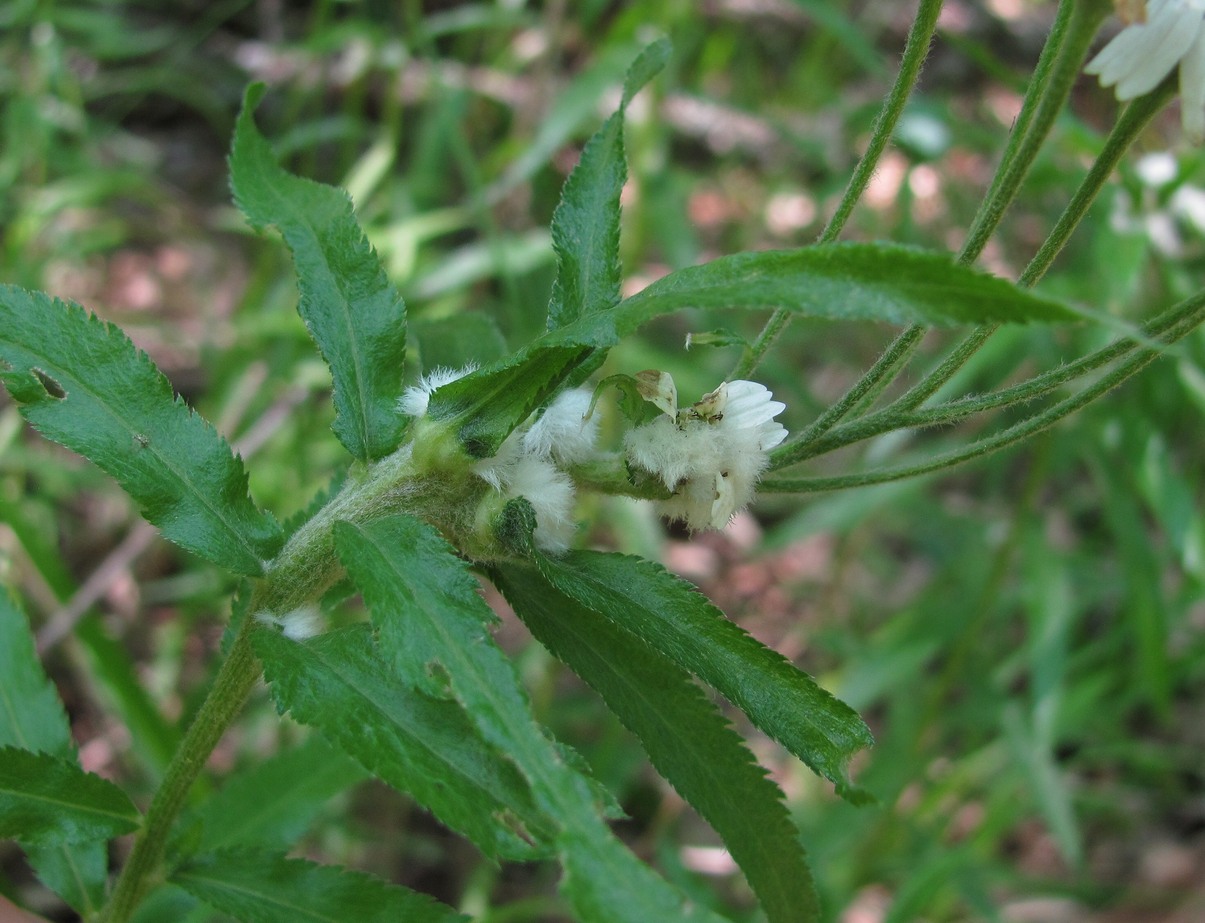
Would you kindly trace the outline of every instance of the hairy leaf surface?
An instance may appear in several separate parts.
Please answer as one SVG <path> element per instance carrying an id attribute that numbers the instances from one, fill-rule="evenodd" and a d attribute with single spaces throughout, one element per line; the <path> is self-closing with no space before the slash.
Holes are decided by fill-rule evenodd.
<path id="1" fill-rule="evenodd" d="M 397 448 L 405 421 L 395 408 L 402 391 L 402 372 L 405 350 L 405 305 L 357 223 L 347 192 L 290 174 L 279 166 L 269 144 L 257 130 L 252 113 L 264 94 L 262 83 L 249 87 L 237 125 L 230 162 L 232 184 L 237 205 L 256 228 L 275 224 L 294 257 L 300 293 L 298 310 L 332 372 L 336 415 L 333 430 L 344 446 L 359 460 L 374 460 Z"/>
<path id="2" fill-rule="evenodd" d="M 619 258 L 620 226 L 620 195 L 627 176 L 623 137 L 623 126 L 626 107 L 634 95 L 665 66 L 669 53 L 669 42 L 663 39 L 644 50 L 628 71 L 619 108 L 590 139 L 565 184 L 550 228 L 558 265 L 548 315 L 548 329 L 561 327 L 583 316 L 608 309 L 619 302 L 621 277 Z"/>
<path id="3" fill-rule="evenodd" d="M 361 872 L 289 858 L 281 854 L 247 850 L 232 850 L 200 855 L 173 872 L 169 880 L 211 906 L 246 923 L 418 923 L 451 923 L 468 919 L 430 897 Z"/>
<path id="4" fill-rule="evenodd" d="M 532 858 L 539 852 L 532 844 L 547 833 L 548 824 L 535 807 L 527 784 L 506 756 L 484 740 L 458 703 L 420 693 L 384 661 L 374 647 L 368 626 L 356 626 L 297 642 L 267 628 L 256 631 L 253 644 L 262 661 L 278 709 L 315 728 L 389 785 L 408 793 L 448 825 L 466 835 L 491 857 Z"/>
<path id="5" fill-rule="evenodd" d="M 28 421 L 46 437 L 79 453 L 112 476 L 142 508 L 142 515 L 172 541 L 222 567 L 240 574 L 258 575 L 282 543 L 281 529 L 270 515 L 257 509 L 248 495 L 247 476 L 241 462 L 211 426 L 174 396 L 168 380 L 116 327 L 86 313 L 80 306 L 10 286 L 0 286 L 0 376 Z"/>
<path id="6" fill-rule="evenodd" d="M 709 684 L 743 710 L 758 727 L 836 785 L 840 793 L 858 796 L 846 777 L 846 764 L 851 756 L 874 741 L 860 717 L 773 650 L 767 648 L 726 617 L 692 586 L 654 563 L 622 555 L 584 551 L 554 559 L 539 557 L 539 567 L 547 581 L 567 596 L 602 615 Z"/>
<path id="7" fill-rule="evenodd" d="M 820 909 L 799 837 L 783 803 L 781 793 L 724 718 L 691 679 L 690 675 L 605 618 L 551 586 L 533 566 L 508 565 L 496 569 L 495 581 L 535 637 L 601 695 L 608 706 L 641 741 L 653 765 L 720 834 L 733 857 L 743 869 L 771 923 L 792 923 L 819 919 Z"/>
<path id="8" fill-rule="evenodd" d="M 0 838 L 14 838 L 26 844 L 45 846 L 105 839 L 132 831 L 139 825 L 139 814 L 122 790 L 98 776 L 86 773 L 73 762 L 44 753 L 36 753 L 12 747 L 0 748 Z"/>
<path id="9" fill-rule="evenodd" d="M 492 455 L 507 435 L 584 364 L 658 316 L 687 308 L 783 309 L 795 315 L 820 319 L 877 321 L 938 326 L 1017 322 L 1066 322 L 1080 319 L 1065 306 L 978 270 L 958 264 L 950 255 L 887 244 L 842 243 L 791 250 L 742 253 L 674 272 L 608 309 L 582 315 L 548 332 L 511 357 L 439 389 L 431 398 L 431 415 L 457 421 L 465 447 L 477 458 Z"/>
<path id="10" fill-rule="evenodd" d="M 589 921 L 667 921 L 691 918 L 678 894 L 620 843 L 604 823 L 590 782 L 564 763 L 557 748 L 534 720 L 512 664 L 495 644 L 486 627 L 496 619 L 480 595 L 477 581 L 434 528 L 410 516 L 395 516 L 360 524 L 340 523 L 336 530 L 336 546 L 352 577 L 363 592 L 381 636 L 381 648 L 394 658 L 398 673 L 432 691 L 457 696 L 486 738 L 510 755 L 532 785 L 532 794 L 541 810 L 559 826 L 555 845 L 567 875 L 562 886 L 580 918 Z M 605 906 L 596 906 L 598 895 L 610 894 Z"/>

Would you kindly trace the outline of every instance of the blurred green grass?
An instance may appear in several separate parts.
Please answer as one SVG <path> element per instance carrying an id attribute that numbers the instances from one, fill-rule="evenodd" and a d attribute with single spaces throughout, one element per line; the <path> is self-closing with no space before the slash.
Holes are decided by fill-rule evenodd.
<path id="1" fill-rule="evenodd" d="M 487 358 L 540 330 L 553 267 L 546 229 L 561 183 L 641 43 L 662 34 L 675 42 L 671 66 L 631 110 L 623 248 L 630 285 L 725 252 L 809 243 L 843 188 L 897 60 L 910 9 L 885 2 L 546 4 L 46 2 L 19 0 L 0 11 L 0 277 L 78 300 L 130 330 L 189 400 L 233 438 L 274 426 L 250 465 L 255 498 L 284 517 L 305 508 L 343 462 L 329 429 L 326 375 L 296 315 L 291 266 L 278 242 L 248 232 L 229 203 L 223 160 L 244 84 L 258 78 L 272 85 L 260 117 L 293 171 L 350 188 L 364 226 L 410 305 L 413 352 L 424 366 Z M 736 616 L 865 713 L 880 740 L 859 771 L 881 806 L 854 810 L 765 742 L 754 742 L 791 797 L 831 920 L 1010 920 L 1043 899 L 1046 920 L 1096 919 L 1137 910 L 1170 916 L 1202 896 L 1205 780 L 1200 761 L 1205 652 L 1205 527 L 1202 520 L 1203 339 L 1199 332 L 1138 380 L 1031 444 L 928 480 L 808 499 L 765 497 L 741 532 L 695 539 L 693 562 L 640 511 L 597 500 L 594 540 L 675 560 Z M 73 639 L 49 655 L 72 709 L 77 736 L 99 766 L 149 788 L 172 736 L 168 723 L 194 707 L 225 617 L 217 601 L 232 587 L 171 549 L 155 544 L 119 569 Z M 950 5 L 919 92 L 846 237 L 956 248 L 988 179 L 1051 12 L 1047 4 Z M 1156 124 L 1043 285 L 1048 292 L 1136 321 L 1199 289 L 1205 248 L 1195 196 L 1205 180 L 1201 153 L 1177 148 L 1175 114 Z M 0 397 L 0 576 L 23 595 L 36 623 L 57 612 L 136 522 L 136 514 L 98 473 L 22 429 L 14 407 Z M 557 919 L 548 869 L 495 869 L 380 787 L 363 787 L 312 829 L 304 848 L 491 911 L 483 920 Z M 504 630 L 547 721 L 583 751 L 632 816 L 624 833 L 704 902 L 718 900 L 701 871 L 715 838 L 648 772 L 632 738 L 510 624 Z M 1114 103 L 1086 80 L 983 263 L 1014 277 L 1050 227 L 1108 127 Z M 880 326 L 796 323 L 761 370 L 797 430 L 840 394 L 892 336 Z M 608 367 L 671 369 L 684 395 L 709 391 L 735 360 L 733 348 L 682 350 L 685 333 L 727 328 L 751 337 L 758 319 L 698 312 L 666 320 L 613 352 Z M 1089 327 L 1007 332 L 977 356 L 952 387 L 972 393 L 1075 358 L 1112 335 Z M 979 423 L 936 433 L 895 436 L 814 463 L 814 471 L 842 472 L 864 454 L 965 440 Z M 255 760 L 289 736 L 266 711 L 255 711 L 223 757 L 227 766 Z M 728 913 L 751 920 L 746 889 L 719 861 L 712 876 Z M 1173 174 L 1153 182 L 1140 157 L 1172 149 Z M 27 874 L 3 861 L 0 893 L 28 892 Z M 932 335 L 927 357 L 953 338 Z"/>

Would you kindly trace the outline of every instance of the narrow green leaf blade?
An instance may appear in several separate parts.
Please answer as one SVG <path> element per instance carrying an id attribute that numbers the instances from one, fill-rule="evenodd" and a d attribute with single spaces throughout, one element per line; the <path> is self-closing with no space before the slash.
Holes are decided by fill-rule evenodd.
<path id="1" fill-rule="evenodd" d="M 38 847 L 105 839 L 132 831 L 139 825 L 139 814 L 122 790 L 100 777 L 85 772 L 72 762 L 52 755 L 7 747 L 0 749 L 0 838 L 12 838 Z"/>
<path id="2" fill-rule="evenodd" d="M 627 71 L 620 107 L 588 141 L 577 164 L 566 181 L 552 221 L 551 234 L 558 265 L 548 313 L 548 329 L 556 329 L 589 314 L 608 309 L 620 301 L 621 269 L 619 259 L 621 194 L 627 175 L 623 136 L 623 126 L 626 107 L 635 94 L 665 66 L 670 52 L 670 42 L 661 40 L 644 49 Z"/>
<path id="3" fill-rule="evenodd" d="M 855 711 L 832 696 L 776 652 L 763 645 L 729 620 L 692 586 L 651 562 L 616 554 L 593 552 L 572 552 L 558 559 L 539 558 L 540 571 L 551 585 L 580 604 L 602 614 L 719 691 L 747 714 L 754 724 L 836 785 L 842 794 L 855 792 L 846 776 L 846 765 L 853 754 L 874 742 L 869 731 Z"/>
<path id="4" fill-rule="evenodd" d="M 430 897 L 361 872 L 289 858 L 279 854 L 248 850 L 232 850 L 200 855 L 172 873 L 169 880 L 211 906 L 246 923 L 438 923 L 451 923 L 468 919 Z"/>
<path id="5" fill-rule="evenodd" d="M 143 516 L 172 541 L 222 567 L 240 574 L 258 575 L 282 543 L 282 532 L 273 518 L 255 507 L 248 493 L 247 476 L 241 462 L 211 426 L 174 396 L 168 380 L 116 327 L 86 313 L 80 306 L 10 286 L 0 286 L 0 376 L 28 421 L 45 436 L 81 454 L 109 474 L 141 506 Z"/>
<path id="6" fill-rule="evenodd" d="M 342 444 L 359 460 L 374 460 L 397 448 L 405 421 L 395 408 L 402 391 L 402 371 L 405 349 L 405 306 L 356 220 L 347 192 L 290 174 L 278 165 L 270 146 L 257 129 L 252 115 L 266 88 L 260 83 L 248 88 L 237 124 L 230 161 L 231 181 L 237 205 L 255 227 L 276 225 L 295 259 L 300 294 L 299 311 L 329 367 L 333 376 L 336 416 L 333 429 Z"/>
<path id="7" fill-rule="evenodd" d="M 55 688 L 46 675 L 37 656 L 28 621 L 4 588 L 0 588 L 0 746 L 13 746 L 30 751 L 39 751 L 64 757 L 73 755 L 70 730 L 65 711 Z"/>
<path id="8" fill-rule="evenodd" d="M 535 637 L 598 692 L 624 725 L 639 737 L 654 766 L 715 829 L 748 879 L 771 923 L 794 923 L 819 919 L 820 908 L 799 836 L 782 801 L 782 792 L 766 775 L 733 729 L 686 673 L 604 617 L 552 587 L 533 566 L 508 565 L 498 568 L 493 578 Z"/>
<path id="9" fill-rule="evenodd" d="M 199 828 L 194 852 L 209 852 L 230 847 L 289 848 L 306 831 L 316 815 L 331 798 L 369 777 L 361 766 L 314 734 L 297 746 L 276 754 L 233 775 L 225 785 L 198 805 L 193 818 Z"/>
<path id="10" fill-rule="evenodd" d="M 484 741 L 458 703 L 421 694 L 388 666 L 374 648 L 368 626 L 357 626 L 296 642 L 267 627 L 256 632 L 253 640 L 278 709 L 315 728 L 386 783 L 408 793 L 449 826 L 461 832 L 492 857 L 526 859 L 538 854 L 532 843 L 547 832 L 547 822 L 532 804 L 531 792 L 511 761 Z"/>
<path id="11" fill-rule="evenodd" d="M 563 886 L 580 920 L 637 923 L 689 919 L 680 895 L 620 843 L 603 823 L 590 781 L 564 764 L 557 749 L 532 717 L 514 669 L 486 630 L 495 617 L 478 594 L 478 583 L 435 529 L 413 517 L 397 516 L 360 524 L 338 524 L 335 542 L 345 566 L 364 594 L 380 634 L 382 649 L 395 658 L 397 672 L 429 688 L 456 694 L 487 739 L 509 754 L 532 784 L 532 794 L 541 810 L 557 824 L 556 848 L 567 873 Z M 715 919 L 699 910 L 699 919 Z M 614 885 L 625 882 L 622 892 Z"/>
<path id="12" fill-rule="evenodd" d="M 579 161 L 566 182 L 552 222 L 551 233 L 558 264 L 547 320 L 549 329 L 556 329 L 589 314 L 609 308 L 619 302 L 621 277 L 619 258 L 620 221 L 620 193 L 627 176 L 623 145 L 623 110 L 622 106 L 586 144 Z"/>
<path id="13" fill-rule="evenodd" d="M 615 310 L 618 334 L 627 334 L 657 315 L 689 307 L 714 308 L 783 309 L 807 317 L 846 320 L 877 320 L 896 324 L 949 325 L 1021 322 L 1067 322 L 1081 319 L 1063 305 L 1021 289 L 1007 281 L 956 262 L 951 255 L 883 243 L 840 243 L 794 250 L 738 253 L 669 274 L 620 304 Z"/>

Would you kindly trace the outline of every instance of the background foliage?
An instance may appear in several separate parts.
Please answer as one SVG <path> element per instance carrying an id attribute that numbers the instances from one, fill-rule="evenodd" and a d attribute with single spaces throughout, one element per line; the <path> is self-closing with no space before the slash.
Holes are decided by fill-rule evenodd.
<path id="1" fill-rule="evenodd" d="M 286 516 L 309 504 L 340 462 L 325 372 L 293 308 L 297 294 L 286 252 L 247 230 L 230 204 L 225 158 L 244 86 L 258 78 L 274 86 L 257 117 L 296 173 L 345 187 L 411 313 L 411 345 L 425 367 L 494 357 L 538 331 L 555 267 L 548 226 L 561 184 L 585 139 L 616 106 L 624 69 L 648 38 L 668 34 L 676 49 L 665 73 L 628 108 L 623 260 L 628 287 L 721 253 L 810 242 L 844 184 L 893 69 L 912 8 L 887 2 L 733 4 L 262 4 L 28 3 L 0 10 L 0 274 L 7 281 L 78 300 L 132 333 L 183 395 L 255 459 L 250 490 L 260 505 Z M 722 536 L 667 536 L 638 508 L 602 499 L 593 543 L 657 557 L 702 586 L 727 612 L 866 715 L 879 741 L 855 770 L 881 806 L 855 809 L 772 744 L 742 726 L 788 793 L 830 919 L 1195 919 L 1203 905 L 1205 778 L 1201 769 L 1205 554 L 1199 438 L 1205 394 L 1200 333 L 1137 380 L 1032 444 L 941 477 L 807 499 L 766 497 Z M 157 539 L 104 474 L 31 434 L 0 396 L 0 580 L 18 590 L 69 713 L 84 768 L 149 792 L 175 746 L 177 720 L 194 709 L 228 616 L 214 602 L 232 589 L 225 577 Z M 196 817 L 196 837 L 215 836 L 262 791 L 285 785 L 297 795 L 286 816 L 257 819 L 258 844 L 285 844 L 304 831 L 304 855 L 372 871 L 476 913 L 489 899 L 493 919 L 558 919 L 552 865 L 494 866 L 406 802 L 334 757 L 305 760 L 316 744 L 260 698 L 219 752 L 211 785 L 237 766 L 262 764 L 229 792 L 229 817 Z M 956 248 L 986 182 L 1049 21 L 1047 3 L 949 4 L 919 92 L 847 236 Z M 1137 321 L 1194 292 L 1202 276 L 1201 155 L 1178 147 L 1175 113 L 1155 124 L 1041 289 Z M 741 920 L 750 898 L 705 825 L 648 771 L 633 738 L 509 619 L 502 628 L 542 719 L 581 751 L 630 816 L 620 831 L 683 888 Z M 1115 104 L 1086 80 L 984 264 L 1015 278 L 1110 124 Z M 795 430 L 806 424 L 877 356 L 892 330 L 850 322 L 796 323 L 762 369 Z M 708 391 L 733 363 L 732 347 L 682 349 L 683 334 L 724 328 L 751 336 L 758 318 L 700 312 L 659 322 L 610 356 L 616 368 L 670 368 L 684 394 Z M 973 393 L 1101 345 L 1109 332 L 1090 327 L 998 334 L 954 384 Z M 8 843 L 1 845 L 0 892 L 60 915 Z M 861 451 L 884 456 L 908 440 L 966 440 L 966 430 L 885 438 Z M 838 473 L 857 456 L 836 453 L 815 468 Z M 184 919 L 184 912 L 152 907 L 145 919 Z"/>

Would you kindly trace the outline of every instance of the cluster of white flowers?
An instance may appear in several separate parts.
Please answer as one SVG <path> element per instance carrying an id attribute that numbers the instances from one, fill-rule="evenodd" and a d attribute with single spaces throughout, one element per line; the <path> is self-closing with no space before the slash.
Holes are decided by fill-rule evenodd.
<path id="1" fill-rule="evenodd" d="M 1098 75 L 1102 86 L 1115 86 L 1118 100 L 1127 101 L 1152 91 L 1178 63 L 1183 127 L 1187 136 L 1196 144 L 1205 143 L 1205 0 L 1150 0 L 1144 10 L 1131 10 L 1132 2 L 1118 8 L 1131 13 L 1131 21 L 1085 68 L 1086 73 Z"/>
<path id="2" fill-rule="evenodd" d="M 515 430 L 503 443 L 495 455 L 474 463 L 473 472 L 500 494 L 503 501 L 522 496 L 532 504 L 536 517 L 535 541 L 543 550 L 556 553 L 567 550 L 577 528 L 574 518 L 575 492 L 573 482 L 562 468 L 585 460 L 593 453 L 598 431 L 598 419 L 585 420 L 591 401 L 590 392 L 579 389 L 560 393 L 528 428 Z M 408 415 L 417 417 L 426 414 L 432 393 L 438 388 L 473 372 L 477 368 L 471 365 L 457 370 L 439 368 L 424 376 L 417 385 L 407 388 L 399 402 L 399 410 Z"/>
<path id="3" fill-rule="evenodd" d="M 690 529 L 723 528 L 735 513 L 751 502 L 758 479 L 769 464 L 768 452 L 786 438 L 787 430 L 773 419 L 786 408 L 761 384 L 743 380 L 725 382 L 690 408 L 679 411 L 676 406 L 676 390 L 668 375 L 661 374 L 663 382 L 650 400 L 663 410 L 663 415 L 630 431 L 625 438 L 626 457 L 631 466 L 656 476 L 675 495 L 658 503 L 658 510 L 668 517 L 683 520 Z"/>

